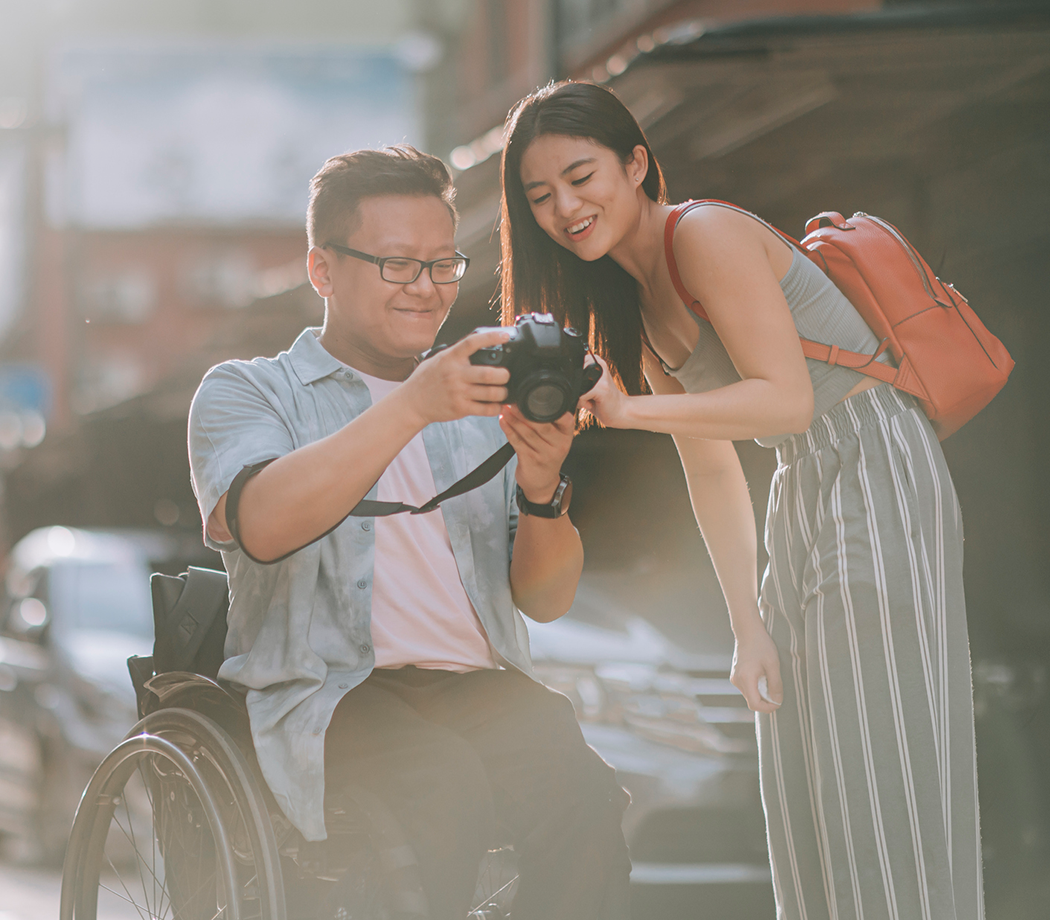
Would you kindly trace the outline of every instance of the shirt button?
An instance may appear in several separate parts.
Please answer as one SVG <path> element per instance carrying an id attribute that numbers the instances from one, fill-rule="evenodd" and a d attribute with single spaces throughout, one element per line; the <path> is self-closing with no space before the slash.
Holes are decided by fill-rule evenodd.
<path id="1" fill-rule="evenodd" d="M 360 651 L 364 654 L 368 654 L 371 650 L 371 646 L 368 644 L 362 644 L 360 647 Z"/>
<path id="2" fill-rule="evenodd" d="M 357 581 L 357 588 L 364 590 L 367 586 L 367 581 L 363 579 Z"/>
<path id="3" fill-rule="evenodd" d="M 344 682 L 338 685 L 340 690 L 341 689 L 345 690 L 349 688 L 349 684 Z"/>
<path id="4" fill-rule="evenodd" d="M 371 523 L 366 521 L 361 524 L 361 529 L 366 532 L 372 530 Z"/>

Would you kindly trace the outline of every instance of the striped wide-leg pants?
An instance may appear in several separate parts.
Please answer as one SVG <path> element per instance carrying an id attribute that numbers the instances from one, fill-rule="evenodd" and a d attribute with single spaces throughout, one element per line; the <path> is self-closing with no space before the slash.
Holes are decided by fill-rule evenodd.
<path id="1" fill-rule="evenodd" d="M 785 693 L 779 711 L 758 718 L 762 791 L 778 916 L 785 920 L 981 920 L 983 901 L 971 677 L 962 575 L 962 527 L 957 499 L 938 441 L 923 413 L 911 398 L 885 384 L 847 399 L 781 446 L 767 512 L 766 545 L 771 561 L 762 582 L 761 607 L 766 626 L 778 646 Z"/>

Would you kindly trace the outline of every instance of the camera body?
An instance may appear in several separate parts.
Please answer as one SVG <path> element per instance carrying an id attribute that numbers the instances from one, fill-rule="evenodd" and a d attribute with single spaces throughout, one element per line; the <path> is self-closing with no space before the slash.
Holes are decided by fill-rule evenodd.
<path id="1" fill-rule="evenodd" d="M 562 328 L 551 314 L 529 313 L 517 317 L 508 340 L 500 345 L 480 349 L 469 356 L 472 364 L 506 368 L 510 371 L 507 402 L 517 404 L 525 417 L 535 422 L 550 422 L 575 409 L 579 397 L 591 389 L 601 375 L 601 367 L 596 363 L 584 368 L 584 362 L 588 349 L 585 339 L 571 328 Z M 474 331 L 480 332 L 499 327 L 483 327 Z"/>

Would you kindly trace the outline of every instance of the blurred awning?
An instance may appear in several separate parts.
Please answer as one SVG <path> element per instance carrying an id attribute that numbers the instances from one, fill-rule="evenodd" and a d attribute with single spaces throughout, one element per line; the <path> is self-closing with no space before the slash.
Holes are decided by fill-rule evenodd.
<path id="1" fill-rule="evenodd" d="M 932 176 L 967 167 L 992 153 L 1044 142 L 1050 125 L 1050 4 L 897 4 L 869 13 L 768 18 L 727 24 L 688 19 L 642 35 L 611 56 L 606 67 L 617 73 L 607 80 L 639 118 L 665 171 L 672 201 L 693 197 L 724 198 L 756 211 L 794 234 L 800 234 L 802 220 L 827 206 L 845 210 L 897 195 L 911 215 L 908 227 L 921 238 L 931 216 L 923 211 L 921 186 Z M 475 259 L 459 305 L 461 327 L 489 319 L 486 306 L 494 291 L 498 241 L 492 232 L 498 215 L 498 156 L 457 175 L 463 218 L 459 245 Z"/>
<path id="2" fill-rule="evenodd" d="M 1003 148 L 1023 142 L 1034 133 L 1046 134 L 1050 100 L 1050 6 L 1022 7 L 911 5 L 846 16 L 805 16 L 762 20 L 709 28 L 702 22 L 687 22 L 668 32 L 669 40 L 636 57 L 611 84 L 641 120 L 670 180 L 672 199 L 702 194 L 729 198 L 770 216 L 791 208 L 792 201 L 854 179 L 869 185 L 880 178 L 906 183 L 919 164 L 943 171 L 958 166 L 987 146 Z M 1009 117 L 1022 109 L 1030 118 Z"/>

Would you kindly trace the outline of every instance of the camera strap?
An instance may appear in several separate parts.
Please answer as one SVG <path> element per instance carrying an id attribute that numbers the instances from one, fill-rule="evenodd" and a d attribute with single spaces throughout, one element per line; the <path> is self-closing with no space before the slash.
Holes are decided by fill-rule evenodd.
<path id="1" fill-rule="evenodd" d="M 243 467 L 236 475 L 228 490 L 225 511 L 227 528 L 239 548 L 249 559 L 260 564 L 273 564 L 281 561 L 330 534 L 350 516 L 363 517 L 379 517 L 402 513 L 425 514 L 437 509 L 442 502 L 477 488 L 489 481 L 504 468 L 514 454 L 514 448 L 507 442 L 470 472 L 446 489 L 418 507 L 403 502 L 382 501 L 363 499 L 350 512 L 322 534 L 300 547 L 272 560 L 260 560 L 245 549 L 240 535 L 238 517 L 240 499 L 244 487 L 248 480 L 278 458 L 271 458 Z"/>

